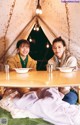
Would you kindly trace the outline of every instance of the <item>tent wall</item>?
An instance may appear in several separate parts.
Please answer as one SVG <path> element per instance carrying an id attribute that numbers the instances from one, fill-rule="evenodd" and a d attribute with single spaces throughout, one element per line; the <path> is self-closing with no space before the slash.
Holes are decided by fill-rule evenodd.
<path id="1" fill-rule="evenodd" d="M 70 52 L 74 54 L 78 60 L 79 63 L 80 61 L 80 27 L 80 13 L 79 15 L 80 9 L 80 3 L 76 2 L 66 3 L 61 2 L 61 0 L 40 0 L 40 2 L 42 9 L 43 12 L 41 16 L 40 14 L 39 22 L 44 32 L 51 43 L 52 43 L 52 41 L 55 37 L 62 36 L 62 37 L 66 42 Z M 32 20 L 35 15 L 36 17 L 35 9 L 36 11 L 37 1 L 37 0 L 4 0 L 0 1 L 0 40 L 1 44 L 0 49 L 0 62 L 2 63 L 5 58 L 7 56 L 15 53 L 15 46 L 18 39 L 25 38 L 25 40 L 28 36 L 35 22 L 35 18 L 33 22 Z M 4 56 L 4 52 L 5 54 L 8 49 L 7 55 L 6 53 L 5 57 Z M 31 20 L 31 23 L 28 26 L 28 24 Z M 8 50 L 9 46 L 11 48 Z M 48 28 L 46 26 L 47 24 Z"/>

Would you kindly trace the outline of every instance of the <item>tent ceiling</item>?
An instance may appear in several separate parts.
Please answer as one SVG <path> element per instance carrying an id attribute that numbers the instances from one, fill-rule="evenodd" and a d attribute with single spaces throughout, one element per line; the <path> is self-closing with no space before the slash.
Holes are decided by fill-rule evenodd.
<path id="1" fill-rule="evenodd" d="M 41 19 L 47 24 L 50 29 L 50 30 L 46 28 L 46 27 L 41 21 L 39 22 L 43 30 L 51 43 L 55 36 L 61 36 L 65 39 L 70 50 L 78 59 L 79 61 L 80 59 L 80 41 L 79 43 L 80 37 L 80 13 L 79 15 L 80 9 L 80 3 L 75 3 L 77 2 L 71 3 L 62 3 L 61 0 L 40 0 L 40 4 L 42 8 L 43 13 L 40 16 Z M 5 48 L 6 46 L 6 50 L 12 44 L 11 48 L 8 53 L 9 55 L 13 47 L 13 51 L 15 47 L 15 44 L 13 44 L 11 43 L 16 39 L 24 28 L 35 15 L 36 15 L 35 12 L 37 4 L 37 0 L 1 0 L 0 3 L 0 39 L 1 43 L 0 50 L 0 56 L 1 58 L 5 51 Z M 26 33 L 27 38 L 30 32 L 28 30 L 30 29 L 31 32 L 31 27 L 33 26 L 34 22 L 33 23 L 27 31 Z M 47 32 L 51 32 L 52 30 L 53 34 Z M 56 35 L 53 35 L 54 34 Z M 22 36 L 23 38 L 23 35 Z"/>

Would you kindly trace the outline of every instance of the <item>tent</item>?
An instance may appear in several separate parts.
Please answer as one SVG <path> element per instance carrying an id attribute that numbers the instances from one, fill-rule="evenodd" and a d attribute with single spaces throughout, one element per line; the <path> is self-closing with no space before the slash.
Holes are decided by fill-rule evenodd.
<path id="1" fill-rule="evenodd" d="M 42 8 L 42 12 L 44 12 L 40 15 L 37 15 L 36 12 L 36 8 L 38 0 L 1 0 L 0 3 L 0 44 L 1 42 L 0 49 L 0 65 L 2 65 L 5 60 L 7 57 L 7 56 L 15 54 L 16 50 L 15 48 L 17 40 L 22 39 L 22 38 L 27 39 L 36 21 L 36 17 L 38 20 L 39 24 L 41 27 L 46 36 L 50 42 L 51 44 L 53 40 L 53 39 L 59 36 L 60 36 L 66 41 L 69 51 L 74 55 L 75 55 L 78 60 L 79 65 L 80 63 L 80 41 L 79 43 L 80 37 L 80 13 L 79 15 L 80 9 L 80 5 L 79 0 L 73 0 L 70 2 L 64 2 L 67 0 L 41 0 L 39 1 Z"/>

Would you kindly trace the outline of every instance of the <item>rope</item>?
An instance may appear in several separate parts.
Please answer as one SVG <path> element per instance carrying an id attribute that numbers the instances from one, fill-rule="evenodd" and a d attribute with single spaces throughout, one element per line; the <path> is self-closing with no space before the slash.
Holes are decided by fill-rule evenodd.
<path id="1" fill-rule="evenodd" d="M 69 4 L 65 3 L 66 15 L 67 20 L 68 32 L 68 42 L 69 40 L 68 45 L 68 49 L 70 52 L 70 28 L 69 15 L 68 5 Z"/>
<path id="2" fill-rule="evenodd" d="M 13 11 L 15 6 L 16 0 L 14 0 L 10 10 L 9 16 L 10 15 L 8 20 L 6 28 L 4 37 L 4 41 L 6 41 L 6 37 L 10 24 L 13 13 Z M 5 55 L 6 51 L 4 53 L 0 58 L 0 61 L 3 57 L 3 63 L 5 59 L 3 55 Z M 6 42 L 4 45 L 4 48 L 6 48 Z"/>
<path id="3" fill-rule="evenodd" d="M 0 60 L 5 56 L 10 48 L 14 43 L 17 39 L 27 27 L 33 20 L 35 17 L 35 15 L 28 23 L 22 30 L 19 34 L 15 39 L 9 46 L 2 56 L 1 55 Z"/>
<path id="4" fill-rule="evenodd" d="M 6 37 L 10 24 L 13 13 L 14 8 L 15 6 L 16 0 L 14 0 L 10 10 L 9 16 L 10 15 L 8 20 L 5 32 L 4 39 L 6 39 Z"/>

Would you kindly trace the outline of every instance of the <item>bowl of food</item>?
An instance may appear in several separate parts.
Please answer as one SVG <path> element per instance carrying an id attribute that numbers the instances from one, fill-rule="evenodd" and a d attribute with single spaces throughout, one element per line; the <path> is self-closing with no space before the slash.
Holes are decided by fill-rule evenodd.
<path id="1" fill-rule="evenodd" d="M 58 69 L 62 72 L 72 72 L 73 70 L 73 68 L 71 67 L 61 67 Z"/>
<path id="2" fill-rule="evenodd" d="M 18 73 L 26 73 L 31 69 L 33 68 L 14 68 L 14 70 Z"/>

